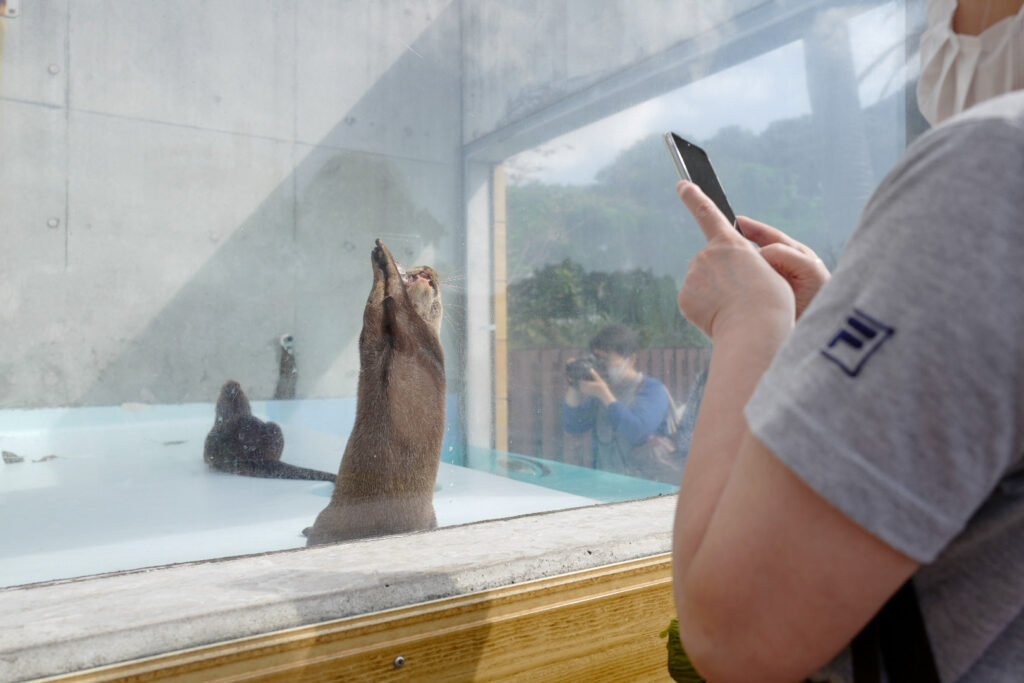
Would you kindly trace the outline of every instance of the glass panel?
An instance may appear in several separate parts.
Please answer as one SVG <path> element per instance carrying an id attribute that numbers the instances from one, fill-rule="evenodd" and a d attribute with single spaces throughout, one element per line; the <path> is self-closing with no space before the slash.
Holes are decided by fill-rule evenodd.
<path id="1" fill-rule="evenodd" d="M 575 476 L 590 483 L 564 489 L 600 491 L 604 501 L 675 491 L 687 451 L 710 351 L 706 338 L 678 315 L 675 298 L 690 259 L 705 242 L 701 233 L 674 193 L 674 169 L 661 135 L 672 129 L 708 152 L 734 210 L 777 226 L 813 248 L 832 266 L 868 197 L 905 145 L 906 17 L 901 4 L 885 3 L 865 10 L 817 12 L 794 37 L 792 21 L 766 26 L 746 37 L 746 56 L 723 68 L 701 61 L 687 66 L 692 80 L 508 157 L 503 166 L 507 181 L 507 236 L 502 246 L 508 274 L 508 450 L 528 456 L 529 468 L 515 459 L 519 474 L 543 482 L 571 468 Z M 597 335 L 613 325 L 627 325 L 639 342 L 633 366 L 641 375 L 613 384 L 612 376 L 602 373 L 614 395 L 630 412 L 600 407 L 598 397 L 574 396 L 565 363 L 609 342 Z M 671 398 L 668 406 L 650 398 L 652 377 L 665 385 Z M 633 420 L 644 420 L 653 408 L 659 414 L 638 431 Z"/>
<path id="2" fill-rule="evenodd" d="M 326 508 L 357 524 L 328 523 L 338 536 L 397 532 L 442 525 L 674 492 L 686 447 L 643 470 L 595 454 L 590 436 L 564 430 L 565 368 L 608 323 L 624 323 L 638 334 L 637 368 L 665 384 L 679 408 L 679 434 L 687 434 L 708 353 L 705 339 L 679 316 L 674 300 L 687 262 L 702 240 L 673 193 L 675 173 L 659 135 L 670 128 L 706 148 L 736 211 L 774 223 L 834 260 L 868 195 L 921 124 L 906 106 L 916 25 L 901 2 L 838 3 L 729 0 L 684 4 L 657 0 L 264 2 L 96 3 L 39 0 L 0 17 L 0 215 L 4 245 L 0 259 L 0 442 L 0 586 L 304 546 L 303 533 Z M 360 333 L 379 260 L 371 255 L 378 237 L 406 270 L 424 263 L 440 274 L 445 389 L 431 382 L 429 329 L 414 321 L 422 353 L 403 356 L 399 322 L 372 335 L 388 352 L 360 359 Z M 331 502 L 343 452 L 355 432 L 364 435 L 346 482 L 365 482 L 381 507 L 364 507 L 360 489 L 339 488 L 340 507 Z M 231 380 L 247 395 L 255 422 L 227 410 L 216 422 L 216 402 Z M 277 460 L 326 473 L 323 481 L 277 477 Z M 382 309 L 395 308 L 404 291 L 423 291 L 427 279 L 394 282 Z M 409 471 L 420 475 L 409 500 L 391 501 Z M 407 459 L 392 468 L 371 465 L 397 448 Z M 240 474 L 254 457 L 264 477 Z"/>

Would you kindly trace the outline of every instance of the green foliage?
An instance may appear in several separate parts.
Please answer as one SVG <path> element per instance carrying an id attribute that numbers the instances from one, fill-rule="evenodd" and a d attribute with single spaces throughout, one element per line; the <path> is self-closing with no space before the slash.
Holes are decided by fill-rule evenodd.
<path id="1" fill-rule="evenodd" d="M 636 240 L 644 215 L 643 207 L 629 199 L 603 195 L 585 187 L 530 184 L 509 189 L 509 212 L 508 263 L 510 280 L 528 277 L 537 267 L 571 258 L 577 260 L 585 253 L 587 269 L 612 270 L 623 265 L 623 256 L 631 251 L 630 245 Z"/>
<path id="2" fill-rule="evenodd" d="M 583 268 L 566 258 L 561 264 L 546 266 L 532 277 L 524 279 L 509 288 L 509 302 L 519 318 L 527 320 L 540 319 L 554 319 L 567 320 L 579 317 L 584 309 L 582 299 L 582 282 L 585 276 Z"/>
<path id="3" fill-rule="evenodd" d="M 668 653 L 668 671 L 673 680 L 679 683 L 707 683 L 705 679 L 697 672 L 684 648 L 680 638 L 678 619 L 672 619 L 668 627 L 659 634 L 661 638 L 668 638 L 666 645 Z"/>
<path id="4" fill-rule="evenodd" d="M 667 276 L 655 276 L 650 270 L 636 269 L 624 272 L 588 272 L 568 258 L 560 263 L 549 265 L 535 271 L 533 275 L 509 286 L 508 293 L 510 316 L 510 343 L 515 348 L 557 348 L 585 346 L 597 331 L 610 323 L 624 323 L 636 331 L 643 347 L 702 346 L 708 340 L 679 314 L 676 302 L 677 289 L 674 280 Z"/>
<path id="5" fill-rule="evenodd" d="M 547 185 L 534 182 L 508 187 L 508 259 L 511 341 L 514 346 L 551 347 L 583 345 L 604 323 L 623 322 L 636 328 L 647 345 L 672 346 L 707 343 L 703 336 L 680 318 L 675 297 L 690 260 L 705 243 L 703 235 L 674 192 L 676 176 L 660 135 L 655 133 L 625 150 L 588 185 Z M 696 141 L 708 152 L 734 210 L 775 226 L 813 248 L 831 268 L 843 246 L 849 228 L 837 229 L 836 224 L 854 223 L 855 216 L 838 216 L 836 207 L 826 208 L 823 182 L 835 165 L 822 152 L 820 133 L 811 115 L 772 123 L 759 134 L 736 127 L 723 128 L 708 140 Z M 901 105 L 898 94 L 864 111 L 864 124 L 872 163 L 866 174 L 879 179 L 895 161 L 900 145 L 892 120 Z"/>

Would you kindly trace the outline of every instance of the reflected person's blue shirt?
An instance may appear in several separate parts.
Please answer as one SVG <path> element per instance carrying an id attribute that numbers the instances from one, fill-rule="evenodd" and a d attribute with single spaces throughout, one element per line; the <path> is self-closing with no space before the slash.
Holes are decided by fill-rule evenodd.
<path id="1" fill-rule="evenodd" d="M 668 393 L 663 384 L 657 379 L 645 377 L 638 388 L 632 405 L 628 407 L 619 401 L 612 402 L 607 408 L 608 417 L 612 427 L 632 445 L 639 445 L 643 443 L 655 433 L 667 434 L 667 418 L 669 407 Z M 566 432 L 577 434 L 584 433 L 594 428 L 598 412 L 603 407 L 596 398 L 588 397 L 578 406 L 573 407 L 563 402 L 562 418 L 563 426 Z"/>

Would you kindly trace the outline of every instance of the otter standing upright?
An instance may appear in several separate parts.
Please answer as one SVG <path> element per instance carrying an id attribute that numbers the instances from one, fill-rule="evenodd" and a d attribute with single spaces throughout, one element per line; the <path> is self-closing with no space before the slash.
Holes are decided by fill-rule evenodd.
<path id="1" fill-rule="evenodd" d="M 364 312 L 363 327 L 359 341 L 360 363 L 356 419 L 342 459 L 332 499 L 307 530 L 308 545 L 433 528 L 436 524 L 433 495 L 440 460 L 445 421 L 445 380 L 443 352 L 440 337 L 442 306 L 437 273 L 430 267 L 416 267 L 402 274 L 388 250 L 378 238 L 372 254 L 373 284 Z"/>

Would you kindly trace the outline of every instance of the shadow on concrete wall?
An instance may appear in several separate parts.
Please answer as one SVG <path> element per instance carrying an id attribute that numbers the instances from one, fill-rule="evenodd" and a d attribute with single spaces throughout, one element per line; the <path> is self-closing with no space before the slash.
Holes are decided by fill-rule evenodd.
<path id="1" fill-rule="evenodd" d="M 458 29 L 457 3 L 438 18 L 316 146 L 293 144 L 295 168 L 202 267 L 98 375 L 75 403 L 81 405 L 110 405 L 125 402 L 172 403 L 214 400 L 223 381 L 237 379 L 253 399 L 270 398 L 278 379 L 279 337 L 286 332 L 294 335 L 299 377 L 297 394 L 300 399 L 332 372 L 325 395 L 353 394 L 358 365 L 354 346 L 360 330 L 362 309 L 372 278 L 369 257 L 376 236 L 390 241 L 398 259 L 410 259 L 423 248 L 440 246 L 441 238 L 455 230 L 448 224 L 456 214 L 461 164 L 457 145 L 446 151 L 446 158 L 425 161 L 350 150 L 351 141 L 373 148 L 374 122 L 392 116 L 395 106 L 416 109 L 420 103 L 410 97 L 410 82 L 420 87 L 458 91 L 460 74 L 425 65 L 422 54 L 441 45 L 459 46 L 449 32 Z M 458 125 L 446 112 L 423 112 L 423 130 L 402 129 L 404 136 L 432 135 L 431 127 Z M 436 206 L 436 187 L 450 194 L 451 216 L 438 216 L 424 205 L 427 198 Z M 449 104 L 457 112 L 462 103 L 456 99 Z M 380 142 L 394 149 L 394 139 Z M 432 84 L 429 79 L 455 81 Z"/>

